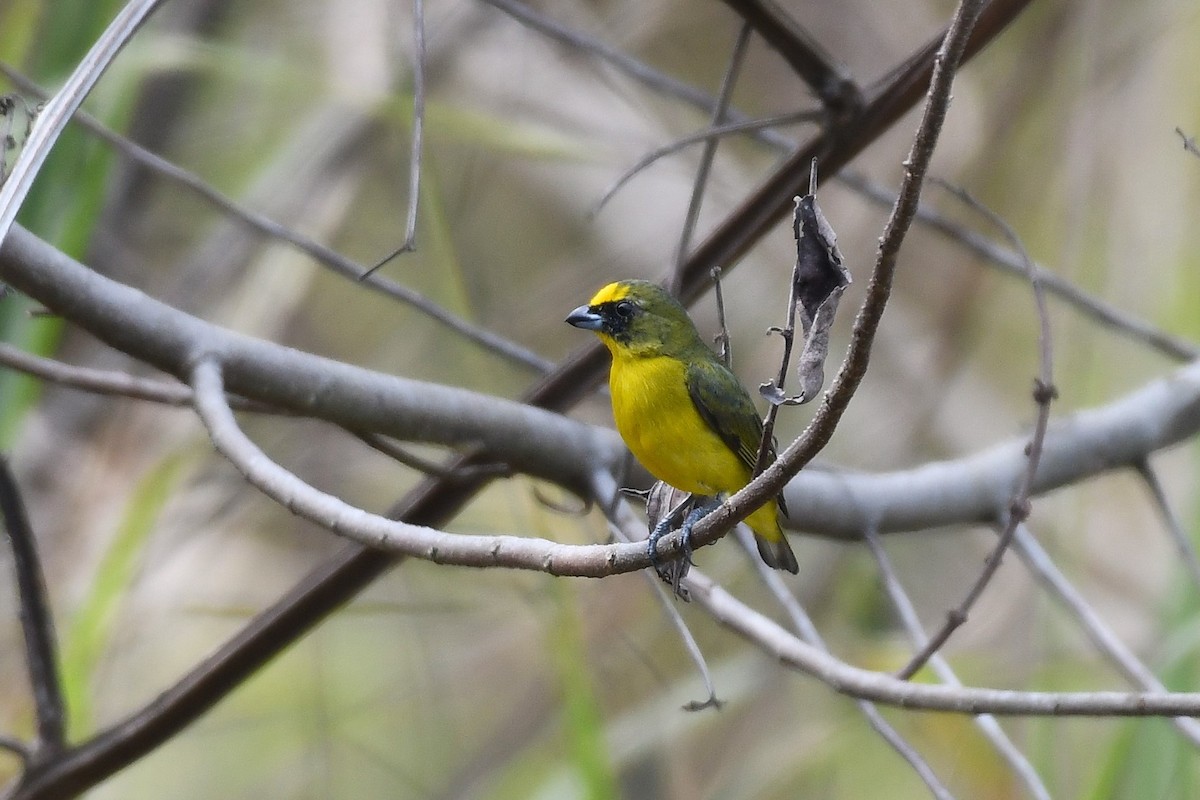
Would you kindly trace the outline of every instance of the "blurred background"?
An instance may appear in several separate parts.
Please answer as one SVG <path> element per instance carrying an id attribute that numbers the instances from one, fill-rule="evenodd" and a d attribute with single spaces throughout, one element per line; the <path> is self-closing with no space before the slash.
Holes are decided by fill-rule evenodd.
<path id="1" fill-rule="evenodd" d="M 707 692 L 644 575 L 594 581 L 406 562 L 171 742 L 87 795 L 94 798 L 576 798 L 920 798 L 929 791 L 843 696 L 786 670 L 687 605 L 679 607 L 709 662 L 723 709 L 689 714 L 680 707 Z M 427 0 L 425 121 L 417 249 L 384 266 L 385 276 L 554 362 L 590 341 L 562 319 L 610 279 L 669 275 L 700 154 L 695 146 L 653 164 L 597 210 L 603 192 L 647 152 L 705 127 L 709 116 L 479 0 Z M 213 450 L 193 413 L 46 386 L 0 370 L 0 446 L 11 453 L 43 552 L 59 628 L 73 739 L 106 727 L 147 702 L 342 544 L 258 495 Z M 966 189 L 1007 220 L 1041 265 L 1177 337 L 1200 337 L 1200 164 L 1174 130 L 1200 134 L 1200 9 L 1178 0 L 1038 2 L 960 74 L 932 173 Z M 91 115 L 245 206 L 370 266 L 403 243 L 413 102 L 413 7 L 399 0 L 171 0 L 123 53 L 85 106 Z M 328 270 L 76 128 L 61 140 L 21 215 L 24 225 L 95 269 L 207 320 L 259 337 L 378 370 L 516 398 L 537 373 L 482 349 L 419 312 Z M 869 374 L 821 462 L 826 466 L 889 471 L 975 452 L 1029 431 L 1038 328 L 1030 287 L 920 224 L 907 240 Z M 1197 598 L 1144 485 L 1135 474 L 1113 474 L 1035 500 L 1031 528 L 1099 613 L 1172 689 L 1197 690 Z M 1076 691 L 1126 686 L 1012 556 L 945 652 L 968 685 Z M 1183 798 L 1200 791 L 1200 758 L 1165 720 L 1013 719 L 1003 723 L 1056 797 Z M 537 12 L 712 94 L 718 90 L 740 23 L 724 4 L 652 0 L 536 3 Z M 865 547 L 794 535 L 801 575 L 789 581 L 837 655 L 869 669 L 897 670 L 911 654 Z M 950 1 L 787 0 L 786 9 L 866 87 L 944 27 Z M 258 445 L 314 486 L 381 513 L 421 476 L 321 422 L 252 416 L 243 421 Z M 1057 415 L 1107 402 L 1173 369 L 1177 362 L 1052 300 Z M 121 5 L 114 0 L 9 0 L 0 6 L 0 63 L 47 88 L 59 85 Z M 786 222 L 761 241 L 723 282 L 736 371 L 750 387 L 775 375 L 781 345 L 764 330 L 782 322 L 795 242 Z M 889 535 L 885 544 L 928 629 L 936 627 L 974 579 L 995 536 L 986 526 Z M 886 715 L 960 798 L 1028 796 L 965 716 L 888 711 Z M 572 543 L 606 539 L 600 514 L 563 512 L 579 503 L 555 488 L 515 479 L 495 482 L 451 523 L 451 531 L 537 535 Z M 888 210 L 835 180 L 818 194 L 853 276 L 829 351 L 840 360 Z M 147 371 L 13 294 L 0 302 L 4 341 L 78 365 Z M 745 197 L 784 154 L 744 136 L 722 142 L 699 218 L 697 241 Z M 756 118 L 817 106 L 804 84 L 756 37 L 733 96 L 735 107 Z M 14 597 L 0 592 L 0 732 L 27 737 L 33 726 Z M 1197 447 L 1193 442 L 1152 459 L 1185 529 L 1196 530 Z M 911 113 L 851 166 L 858 175 L 894 189 L 918 119 Z M 774 607 L 732 539 L 699 554 L 699 566 L 758 608 Z M 927 186 L 925 200 L 969 228 L 996 235 L 943 190 Z M 781 443 L 801 432 L 812 412 L 805 406 L 780 415 Z M 577 418 L 610 425 L 607 399 L 599 395 L 577 408 Z M 703 333 L 717 333 L 711 294 L 693 308 Z M 777 131 L 800 142 L 813 128 L 797 124 Z M 0 752 L 0 779 L 19 765 Z"/>

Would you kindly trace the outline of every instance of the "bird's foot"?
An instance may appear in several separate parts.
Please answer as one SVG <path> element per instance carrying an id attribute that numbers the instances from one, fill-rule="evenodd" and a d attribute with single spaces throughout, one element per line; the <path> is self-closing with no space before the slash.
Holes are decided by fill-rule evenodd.
<path id="1" fill-rule="evenodd" d="M 671 525 L 677 514 L 669 514 L 657 524 L 651 533 L 648 542 L 649 555 L 658 575 L 671 586 L 676 596 L 685 601 L 690 600 L 686 588 L 681 585 L 693 563 L 692 559 L 693 549 L 691 541 L 692 528 L 701 519 L 720 505 L 720 500 L 709 498 L 702 503 L 693 507 L 687 514 L 680 529 L 681 535 L 682 552 L 680 556 L 665 563 L 658 559 L 657 542 L 671 530 Z"/>
<path id="2" fill-rule="evenodd" d="M 681 584 L 691 565 L 691 548 L 685 539 L 684 544 L 684 554 L 668 561 L 663 561 L 659 558 L 658 549 L 659 540 L 670 533 L 672 523 L 677 515 L 668 515 L 655 526 L 648 539 L 648 554 L 658 576 L 671 587 L 675 595 L 685 602 L 691 600 L 687 591 Z"/>

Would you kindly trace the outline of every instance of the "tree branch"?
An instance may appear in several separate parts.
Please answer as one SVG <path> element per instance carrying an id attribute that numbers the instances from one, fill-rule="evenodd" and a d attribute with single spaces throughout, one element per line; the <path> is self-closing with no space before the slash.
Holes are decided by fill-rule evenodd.
<path id="1" fill-rule="evenodd" d="M 801 640 L 825 653 L 833 655 L 813 622 L 777 571 L 767 567 L 758 556 L 753 536 L 745 526 L 738 526 L 736 534 L 743 549 L 747 554 L 760 579 L 767 587 L 786 614 L 793 628 Z M 871 727 L 908 763 L 930 790 L 934 797 L 940 799 L 952 797 L 923 756 L 889 723 L 875 704 L 867 700 L 857 699 L 856 705 Z"/>
<path id="2" fill-rule="evenodd" d="M 57 654 L 52 617 L 35 540 L 15 479 L 10 470 L 6 457 L 0 455 L 0 514 L 3 518 L 12 550 L 20 610 L 19 614 L 25 643 L 26 661 L 34 697 L 37 719 L 38 742 L 32 753 L 33 762 L 37 763 L 57 755 L 65 746 L 65 715 L 62 690 L 59 678 Z"/>
<path id="3" fill-rule="evenodd" d="M 1013 542 L 1013 547 L 1032 575 L 1067 610 L 1099 652 L 1110 661 L 1131 685 L 1148 692 L 1164 693 L 1169 690 L 1158 679 L 1119 638 L 1116 634 L 1094 611 L 1079 592 L 1065 577 L 1026 526 L 1022 524 L 1017 527 Z M 1177 716 L 1173 721 L 1176 728 L 1195 746 L 1200 747 L 1200 720 L 1190 718 L 1197 715 Z"/>
<path id="4" fill-rule="evenodd" d="M 596 578 L 645 568 L 652 563 L 643 544 L 626 543 L 609 545 L 567 545 L 531 537 L 450 534 L 431 528 L 386 519 L 350 505 L 308 485 L 273 461 L 241 432 L 226 401 L 220 365 L 214 359 L 203 359 L 193 368 L 192 380 L 196 409 L 218 450 L 238 468 L 250 483 L 290 511 L 333 532 L 364 545 L 402 555 L 411 555 L 438 563 L 480 567 L 511 567 L 540 570 L 553 574 Z"/>
<path id="5" fill-rule="evenodd" d="M 834 58 L 798 23 L 772 0 L 725 0 L 726 4 L 767 41 L 816 94 L 830 113 L 843 119 L 853 115 L 863 102 L 861 92 L 844 67 Z"/>
<path id="6" fill-rule="evenodd" d="M 684 580 L 693 601 L 711 613 L 715 619 L 785 665 L 816 678 L 842 694 L 904 708 L 971 714 L 1046 716 L 1193 716 L 1200 714 L 1200 693 L 1175 693 L 1159 692 L 1131 693 L 1107 691 L 1089 692 L 1031 692 L 913 683 L 885 674 L 851 666 L 797 639 L 777 623 L 744 604 L 694 568 Z"/>
<path id="7" fill-rule="evenodd" d="M 909 639 L 918 651 L 925 650 L 929 639 L 924 630 L 911 600 L 901 584 L 876 532 L 868 528 L 864 530 L 864 539 L 875 560 L 883 586 Z M 975 716 L 974 723 L 1025 785 L 1031 795 L 1039 800 L 1050 800 L 1050 794 L 1033 766 L 1007 735 L 994 716 L 987 714 Z M 934 652 L 929 659 L 929 665 L 943 684 L 960 687 L 964 685 L 940 653 Z"/>
<path id="8" fill-rule="evenodd" d="M 0 245 L 4 242 L 16 218 L 17 214 L 43 163 L 72 116 L 93 88 L 114 58 L 162 0 L 130 0 L 121 9 L 97 41 L 81 61 L 63 86 L 42 108 L 12 170 L 0 188 Z"/>
<path id="9" fill-rule="evenodd" d="M 224 195 L 201 178 L 107 128 L 85 111 L 77 111 L 73 120 L 90 133 L 108 144 L 124 157 L 187 190 L 233 220 L 263 235 L 286 243 L 337 274 L 358 281 L 370 289 L 409 306 L 484 349 L 539 373 L 549 372 L 553 364 L 529 349 L 455 315 L 415 290 L 376 274 L 367 275 L 368 269 L 328 246 L 314 240 Z M 47 97 L 45 91 L 10 66 L 0 62 L 0 73 L 24 91 L 38 97 Z"/>
<path id="10" fill-rule="evenodd" d="M 195 360 L 218 353 L 229 391 L 300 414 L 324 419 L 354 430 L 376 431 L 400 439 L 461 446 L 482 446 L 494 461 L 509 463 L 516 469 L 579 488 L 586 486 L 588 473 L 598 462 L 616 466 L 623 458 L 624 448 L 607 434 L 529 405 L 430 383 L 387 376 L 224 330 L 93 272 L 18 226 L 0 249 L 0 277 L 115 348 L 186 381 Z M 595 463 L 581 463 L 577 453 L 590 453 Z"/>
<path id="11" fill-rule="evenodd" d="M 125 286 L 110 292 L 110 281 L 87 270 L 18 227 L 0 250 L 0 277 L 20 284 L 42 303 L 54 298 L 85 328 L 134 356 L 169 368 L 197 346 L 226 353 L 243 373 L 240 379 L 252 400 L 294 406 L 294 410 L 360 430 L 374 429 L 397 438 L 433 439 L 428 426 L 442 424 L 444 416 L 454 417 L 453 440 L 477 442 L 493 422 L 508 432 L 491 445 L 491 459 L 513 464 L 503 440 L 536 438 L 545 448 L 537 464 L 513 465 L 553 479 L 586 474 L 584 462 L 618 464 L 625 453 L 615 432 L 590 427 L 502 399 L 375 374 L 223 331 L 165 306 Z M 874 474 L 808 469 L 793 478 L 786 490 L 794 528 L 819 536 L 857 540 L 866 526 L 875 522 L 880 534 L 991 520 L 1025 465 L 1024 439 L 1015 439 L 969 456 L 890 473 Z M 1127 467 L 1200 431 L 1200 364 L 1194 363 L 1104 406 L 1067 416 L 1049 427 L 1042 462 L 1032 489 L 1036 495 L 1115 469 Z M 530 401 L 558 405 L 572 396 L 555 383 L 531 393 Z M 420 411 L 423 398 L 451 403 L 440 411 Z M 463 428 L 478 408 L 486 415 L 476 427 Z M 469 490 L 457 477 L 452 483 L 455 493 Z M 574 361 L 561 374 L 574 373 L 580 361 Z"/>
<path id="12" fill-rule="evenodd" d="M 963 0 L 956 11 L 935 58 L 926 107 L 905 165 L 905 176 L 896 202 L 881 239 L 875 268 L 867 288 L 867 294 L 854 325 L 850 346 L 841 368 L 805 432 L 760 476 L 699 522 L 691 533 L 694 546 L 701 546 L 718 538 L 736 522 L 783 489 L 789 478 L 797 474 L 827 444 L 866 372 L 871 348 L 888 299 L 901 244 L 915 215 L 925 174 L 948 109 L 954 73 L 967 51 L 972 29 L 983 5 L 982 0 Z"/>

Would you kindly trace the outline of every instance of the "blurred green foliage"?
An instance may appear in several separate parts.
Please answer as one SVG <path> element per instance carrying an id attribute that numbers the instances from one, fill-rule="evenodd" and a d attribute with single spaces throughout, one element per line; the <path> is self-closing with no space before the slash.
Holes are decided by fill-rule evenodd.
<path id="1" fill-rule="evenodd" d="M 412 564 L 402 567 L 263 670 L 193 727 L 89 794 L 94 798 L 182 797 L 921 798 L 929 792 L 844 697 L 782 669 L 692 608 L 683 607 L 727 705 L 694 715 L 679 708 L 702 694 L 694 666 L 639 575 L 598 582 Z M 694 152 L 664 160 L 637 177 L 598 215 L 592 206 L 611 180 L 650 149 L 704 126 L 706 114 L 667 100 L 605 65 L 545 40 L 482 4 L 428 2 L 431 51 L 418 247 L 384 271 L 460 316 L 558 359 L 586 343 L 561 318 L 610 278 L 661 276 L 673 253 L 695 166 Z M 207 451 L 191 414 L 52 389 L 0 370 L 0 442 L 25 470 L 63 632 L 65 677 L 75 737 L 111 725 L 156 695 L 339 545 L 247 489 L 231 467 Z M 1200 161 L 1182 152 L 1173 127 L 1197 134 L 1195 48 L 1200 12 L 1171 2 L 1080 1 L 1035 7 L 961 75 L 935 171 L 975 193 L 1017 229 L 1038 261 L 1087 289 L 1179 335 L 1197 336 Z M 221 22 L 209 28 L 168 3 L 119 61 L 87 108 L 118 131 L 149 120 L 156 150 L 252 208 L 370 265 L 402 240 L 411 104 L 408 4 L 306 2 L 205 5 Z M 20 218 L 23 224 L 90 265 L 200 316 L 257 336 L 383 370 L 516 397 L 533 378 L 415 312 L 321 269 L 289 248 L 252 235 L 173 183 L 135 169 L 77 130 L 58 144 Z M 870 375 L 824 458 L 852 469 L 897 469 L 970 452 L 1027 431 L 1037 334 L 1030 290 L 917 229 L 909 240 Z M 1116 475 L 1035 502 L 1034 529 L 1087 596 L 1173 689 L 1196 689 L 1196 595 L 1141 488 Z M 946 654 L 971 684 L 1064 691 L 1124 686 L 1011 557 Z M 1200 760 L 1166 720 L 1001 720 L 1057 797 L 1187 797 L 1195 793 Z M 838 655 L 873 669 L 898 669 L 910 652 L 861 548 L 795 537 L 803 570 L 793 586 Z M 711 90 L 721 74 L 737 23 L 721 4 L 556 4 L 546 12 Z M 266 451 L 311 483 L 374 511 L 386 508 L 420 477 L 319 423 L 246 417 L 246 428 Z M 945 2 L 892 7 L 860 0 L 787 5 L 863 84 L 881 74 L 942 24 Z M 1172 366 L 1054 302 L 1057 413 L 1102 403 Z M 10 0 L 0 6 L 0 58 L 50 87 L 63 79 L 120 2 Z M 761 332 L 779 321 L 793 243 L 783 224 L 725 277 L 737 372 L 753 385 L 773 372 L 779 342 Z M 885 712 L 959 798 L 1025 797 L 1024 790 L 965 717 Z M 887 549 L 930 629 L 958 602 L 991 541 L 989 532 L 969 528 L 890 538 Z M 596 510 L 575 516 L 546 508 L 527 479 L 496 482 L 448 526 L 452 531 L 530 533 L 571 542 L 604 541 L 608 530 Z M 830 352 L 842 352 L 885 213 L 833 182 L 821 197 L 855 277 Z M 112 365 L 114 355 L 56 319 L 30 318 L 26 300 L 0 301 L 0 337 L 35 353 L 67 352 L 72 363 Z M 723 145 L 700 220 L 701 236 L 755 186 L 778 156 L 755 143 Z M 734 101 L 762 115 L 810 102 L 781 60 L 756 43 Z M 762 608 L 773 608 L 731 540 L 698 554 L 699 566 Z M 1200 527 L 1194 492 L 1198 454 L 1194 445 L 1154 459 L 1191 532 Z M 909 117 L 854 165 L 874 179 L 894 185 L 913 125 Z M 29 733 L 31 713 L 22 682 L 0 687 L 0 732 Z M 7 614 L 0 664 L 18 671 L 15 616 Z M 796 435 L 809 415 L 792 409 L 781 419 L 780 439 Z M 579 417 L 607 425 L 606 399 L 581 405 Z M 706 334 L 716 329 L 707 300 L 695 312 Z M 927 199 L 959 214 L 939 191 Z"/>

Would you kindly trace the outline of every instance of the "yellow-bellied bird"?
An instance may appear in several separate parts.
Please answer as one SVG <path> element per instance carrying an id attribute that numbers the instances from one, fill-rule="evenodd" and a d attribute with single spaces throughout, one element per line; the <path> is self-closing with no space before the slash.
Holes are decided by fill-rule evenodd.
<path id="1" fill-rule="evenodd" d="M 762 422 L 746 389 L 703 340 L 684 308 L 663 288 L 648 281 L 630 280 L 613 283 L 599 290 L 586 305 L 575 309 L 565 320 L 573 326 L 594 331 L 611 353 L 610 389 L 616 428 L 635 457 L 656 478 L 677 489 L 705 497 L 733 494 L 749 483 L 762 434 Z M 799 566 L 778 521 L 783 497 L 755 509 L 745 520 L 755 535 L 761 557 L 769 566 L 795 573 Z"/>

